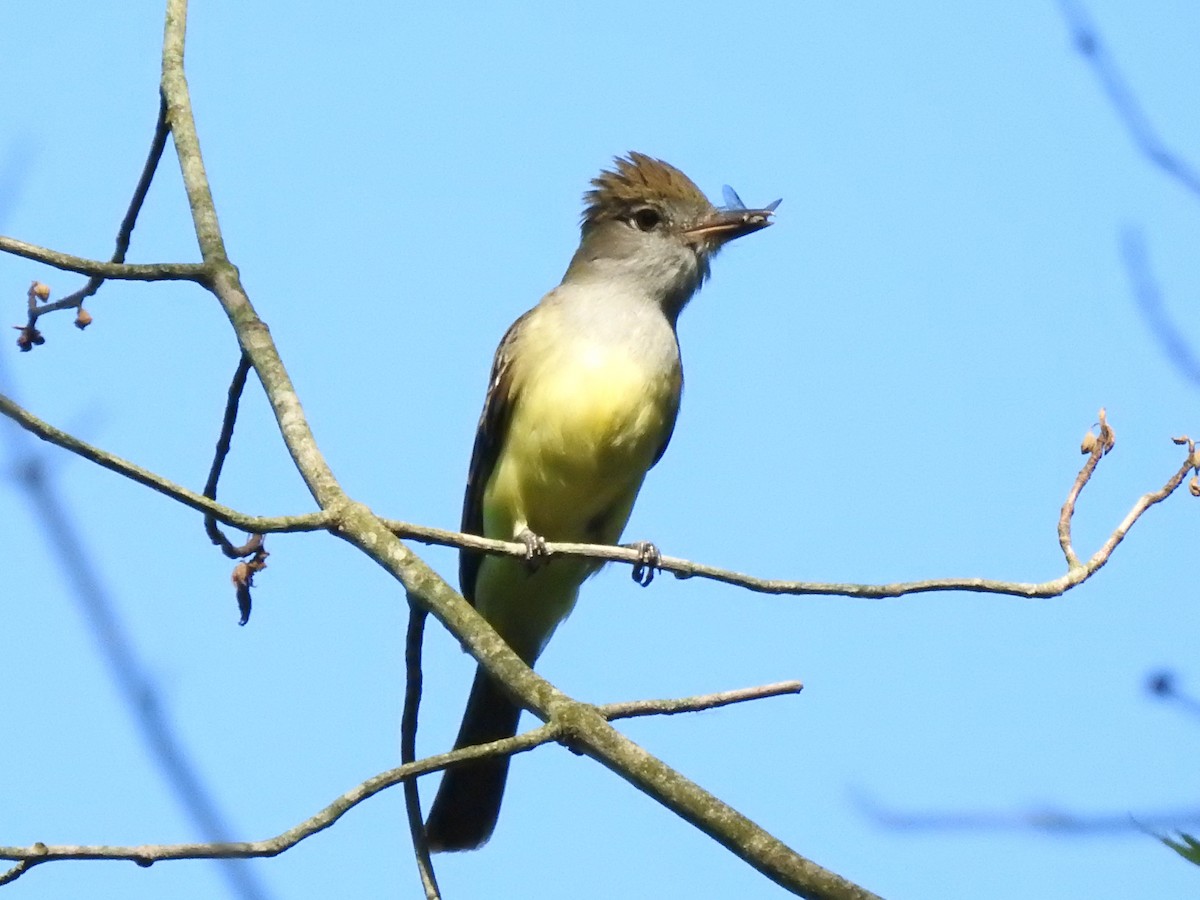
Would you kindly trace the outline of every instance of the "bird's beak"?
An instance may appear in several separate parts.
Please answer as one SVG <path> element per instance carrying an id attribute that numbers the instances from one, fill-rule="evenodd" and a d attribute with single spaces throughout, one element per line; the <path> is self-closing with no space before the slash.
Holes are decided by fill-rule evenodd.
<path id="1" fill-rule="evenodd" d="M 684 236 L 694 242 L 702 242 L 722 245 L 727 242 L 763 229 L 773 224 L 774 205 L 768 208 L 758 209 L 716 209 L 711 214 L 689 229 L 683 231 Z"/>

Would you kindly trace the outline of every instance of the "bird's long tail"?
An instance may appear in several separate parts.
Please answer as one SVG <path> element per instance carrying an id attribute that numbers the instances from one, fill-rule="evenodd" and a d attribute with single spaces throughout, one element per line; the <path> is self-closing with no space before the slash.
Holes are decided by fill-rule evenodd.
<path id="1" fill-rule="evenodd" d="M 432 852 L 470 850 L 478 847 L 489 839 L 496 825 L 508 771 L 509 756 L 488 758 L 454 767 L 445 772 L 426 821 L 426 836 Z M 456 749 L 511 737 L 516 733 L 521 710 L 483 669 L 478 668 L 455 745 Z"/>

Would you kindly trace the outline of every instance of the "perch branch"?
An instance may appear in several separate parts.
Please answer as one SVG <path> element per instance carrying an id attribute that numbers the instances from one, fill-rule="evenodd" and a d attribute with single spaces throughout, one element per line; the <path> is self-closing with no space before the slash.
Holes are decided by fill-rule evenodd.
<path id="1" fill-rule="evenodd" d="M 842 596 L 864 599 L 888 599 L 916 593 L 955 591 L 1002 594 L 1038 600 L 1058 596 L 1090 579 L 1107 562 L 1130 529 L 1149 508 L 1173 494 L 1200 462 L 1193 451 L 1160 489 L 1141 496 L 1103 544 L 1085 563 L 1079 560 L 1072 546 L 1070 527 L 1081 492 L 1114 442 L 1112 433 L 1102 409 L 1100 436 L 1093 435 L 1094 443 L 1065 500 L 1058 523 L 1059 539 L 1068 563 L 1068 572 L 1056 578 L 1041 582 L 1020 582 L 981 578 L 942 578 L 874 585 L 866 584 L 795 581 L 763 578 L 670 556 L 662 556 L 657 568 L 683 578 L 700 577 L 766 594 Z M 449 546 L 523 558 L 527 551 L 524 544 L 496 540 L 392 520 L 384 522 L 395 535 L 429 544 Z M 637 566 L 642 560 L 639 550 L 616 546 L 547 542 L 547 554 L 598 559 Z"/>

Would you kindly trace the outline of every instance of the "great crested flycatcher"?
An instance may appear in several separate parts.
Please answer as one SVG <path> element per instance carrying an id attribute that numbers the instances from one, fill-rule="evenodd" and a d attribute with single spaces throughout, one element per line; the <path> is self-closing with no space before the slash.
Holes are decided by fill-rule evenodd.
<path id="1" fill-rule="evenodd" d="M 461 591 L 523 660 L 532 666 L 555 629 L 574 607 L 581 583 L 601 566 L 597 561 L 574 558 L 538 558 L 544 541 L 613 544 L 619 540 L 647 471 L 661 458 L 674 428 L 684 381 L 675 325 L 680 312 L 708 276 L 710 260 L 726 242 L 769 226 L 774 208 L 746 210 L 730 190 L 727 208 L 716 208 L 684 173 L 664 162 L 634 151 L 594 179 L 585 200 L 580 244 L 560 284 L 509 328 L 497 351 L 475 441 L 464 501 L 462 532 L 526 543 L 529 560 L 460 551 Z M 447 769 L 425 824 L 429 845 L 434 852 L 476 849 L 491 836 L 497 820 L 508 768 L 508 757 L 494 757 Z M 515 735 L 521 709 L 481 666 L 474 680 L 455 747 L 462 748 Z"/>

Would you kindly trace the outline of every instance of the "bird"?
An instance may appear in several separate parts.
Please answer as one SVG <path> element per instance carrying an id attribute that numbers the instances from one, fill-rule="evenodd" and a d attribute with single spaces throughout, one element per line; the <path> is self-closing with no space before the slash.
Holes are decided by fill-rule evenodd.
<path id="1" fill-rule="evenodd" d="M 672 436 L 683 390 L 683 372 L 676 328 L 680 313 L 709 276 L 711 260 L 727 242 L 770 226 L 778 201 L 762 209 L 747 209 L 729 188 L 724 207 L 716 207 L 680 169 L 643 153 L 630 152 L 594 178 L 585 194 L 579 245 L 560 283 L 511 325 L 497 349 L 473 447 L 462 512 L 462 532 L 526 544 L 526 559 L 460 550 L 460 590 L 522 660 L 532 667 L 558 625 L 573 609 L 582 583 L 602 565 L 594 559 L 546 557 L 545 541 L 615 544 L 620 538 L 647 473 L 660 460 Z M 433 852 L 477 849 L 496 829 L 510 759 L 502 755 L 447 768 L 425 822 L 427 845 Z M 462 748 L 514 736 L 522 709 L 481 665 L 476 672 L 454 748 Z M 654 545 L 641 544 L 653 560 Z"/>

